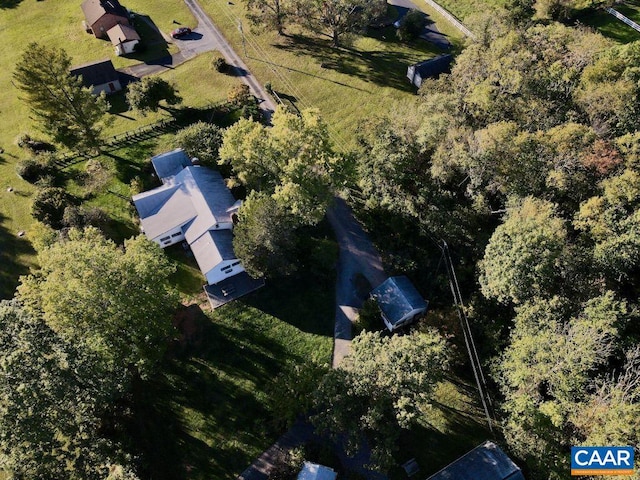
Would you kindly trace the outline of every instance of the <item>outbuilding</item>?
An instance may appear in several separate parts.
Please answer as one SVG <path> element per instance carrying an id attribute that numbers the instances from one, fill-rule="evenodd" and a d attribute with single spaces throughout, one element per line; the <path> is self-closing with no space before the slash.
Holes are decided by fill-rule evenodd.
<path id="1" fill-rule="evenodd" d="M 127 25 L 119 24 L 108 30 L 107 34 L 112 44 L 114 45 L 116 54 L 119 56 L 130 54 L 134 52 L 136 47 L 141 39 L 135 29 Z"/>
<path id="2" fill-rule="evenodd" d="M 336 480 L 337 474 L 334 470 L 328 467 L 321 465 L 309 462 L 304 462 L 303 467 L 298 476 L 296 480 Z"/>
<path id="3" fill-rule="evenodd" d="M 82 3 L 81 7 L 85 17 L 85 21 L 86 25 L 97 38 L 107 38 L 107 32 L 116 25 L 130 25 L 127 10 L 116 0 L 86 0 Z"/>
<path id="4" fill-rule="evenodd" d="M 119 73 L 115 69 L 110 59 L 100 60 L 101 61 L 92 62 L 72 68 L 69 74 L 80 77 L 84 86 L 92 88 L 93 93 L 97 95 L 104 91 L 108 94 L 114 93 L 122 89 Z"/>
<path id="5" fill-rule="evenodd" d="M 475 448 L 427 479 L 428 480 L 525 480 L 520 468 L 493 442 L 487 441 Z"/>
<path id="6" fill-rule="evenodd" d="M 371 296 L 376 302 L 381 312 L 384 323 L 391 332 L 407 325 L 413 321 L 420 315 L 426 312 L 428 304 L 422 297 L 410 280 L 405 276 L 390 277 L 371 292 Z"/>
<path id="7" fill-rule="evenodd" d="M 451 54 L 446 54 L 409 66 L 407 72 L 407 79 L 419 89 L 425 78 L 434 78 L 440 75 L 440 74 L 449 72 L 453 57 Z"/>

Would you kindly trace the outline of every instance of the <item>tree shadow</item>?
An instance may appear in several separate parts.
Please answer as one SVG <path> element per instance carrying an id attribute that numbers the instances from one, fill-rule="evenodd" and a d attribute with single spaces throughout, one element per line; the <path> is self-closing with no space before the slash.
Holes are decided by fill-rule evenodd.
<path id="1" fill-rule="evenodd" d="M 0 0 L 0 9 L 12 9 L 18 7 L 21 2 L 22 4 L 22 0 Z"/>
<path id="2" fill-rule="evenodd" d="M 146 63 L 156 59 L 165 57 L 169 55 L 169 46 L 159 29 L 150 17 L 144 14 L 136 13 L 133 21 L 133 25 L 141 38 L 140 45 L 142 45 L 140 50 L 127 55 L 126 57 Z"/>
<path id="3" fill-rule="evenodd" d="M 18 283 L 19 276 L 29 274 L 29 267 L 18 260 L 25 255 L 33 255 L 35 252 L 32 246 L 25 238 L 16 236 L 18 232 L 9 231 L 3 223 L 8 219 L 4 215 L 0 214 L 0 254 L 0 299 L 8 299 L 12 298 Z M 1 194 L 11 195 L 14 194 L 5 191 Z"/>
<path id="4" fill-rule="evenodd" d="M 346 75 L 362 78 L 377 85 L 390 87 L 404 91 L 411 92 L 415 90 L 406 77 L 407 68 L 415 62 L 415 53 L 404 52 L 399 50 L 360 51 L 350 47 L 335 48 L 330 41 L 298 35 L 291 35 L 287 43 L 274 46 L 297 55 L 310 55 L 318 60 L 322 68 L 333 70 Z M 389 27 L 379 30 L 371 30 L 368 34 L 371 38 L 375 38 L 388 44 L 401 46 L 401 42 L 396 38 L 394 27 Z M 414 50 L 424 54 L 424 60 L 441 53 L 441 49 L 419 38 L 413 45 Z M 328 81 L 352 88 L 357 88 L 328 78 L 323 78 Z M 301 72 L 312 76 L 316 76 L 305 72 Z M 406 50 L 406 46 L 401 47 Z"/>

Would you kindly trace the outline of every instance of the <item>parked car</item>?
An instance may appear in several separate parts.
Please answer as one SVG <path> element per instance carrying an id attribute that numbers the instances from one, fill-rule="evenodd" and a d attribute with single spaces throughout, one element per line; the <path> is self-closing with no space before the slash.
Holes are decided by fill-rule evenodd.
<path id="1" fill-rule="evenodd" d="M 188 27 L 181 27 L 176 29 L 171 32 L 171 36 L 174 38 L 180 38 L 188 35 L 193 31 Z"/>

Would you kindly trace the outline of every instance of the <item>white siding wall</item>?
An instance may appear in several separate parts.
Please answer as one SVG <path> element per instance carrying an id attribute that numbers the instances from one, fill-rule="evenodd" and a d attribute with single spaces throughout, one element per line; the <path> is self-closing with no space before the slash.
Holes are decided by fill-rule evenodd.
<path id="1" fill-rule="evenodd" d="M 245 271 L 244 267 L 242 265 L 238 259 L 234 259 L 232 260 L 224 261 L 219 264 L 213 269 L 207 272 L 205 276 L 209 284 L 215 284 L 227 278 Z"/>
<path id="2" fill-rule="evenodd" d="M 134 52 L 135 46 L 140 42 L 137 40 L 132 40 L 125 43 L 121 43 L 121 44 L 115 47 L 115 51 L 118 56 L 129 54 Z"/>
<path id="3" fill-rule="evenodd" d="M 121 90 L 122 88 L 119 80 L 115 80 L 114 82 L 110 82 L 105 84 L 94 86 L 92 90 L 93 94 L 98 95 L 103 91 L 108 94 L 116 92 Z M 113 89 L 112 89 L 110 85 L 113 85 Z"/>

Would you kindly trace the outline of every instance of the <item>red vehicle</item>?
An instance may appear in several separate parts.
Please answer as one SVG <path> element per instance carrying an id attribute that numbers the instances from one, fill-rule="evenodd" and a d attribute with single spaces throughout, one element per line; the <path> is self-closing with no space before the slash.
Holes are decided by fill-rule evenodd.
<path id="1" fill-rule="evenodd" d="M 176 29 L 171 32 L 171 36 L 174 38 L 180 38 L 188 35 L 193 31 L 188 27 L 181 27 Z"/>

